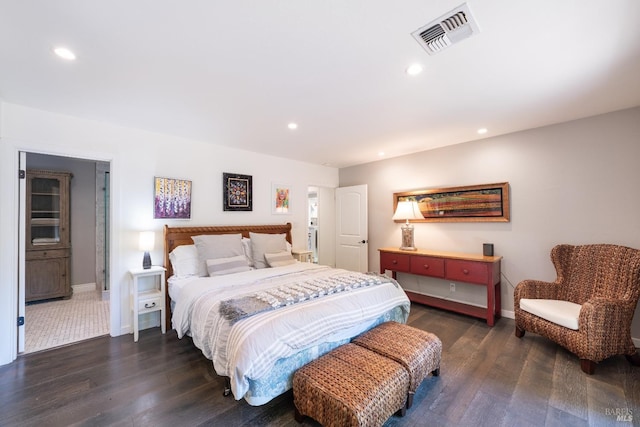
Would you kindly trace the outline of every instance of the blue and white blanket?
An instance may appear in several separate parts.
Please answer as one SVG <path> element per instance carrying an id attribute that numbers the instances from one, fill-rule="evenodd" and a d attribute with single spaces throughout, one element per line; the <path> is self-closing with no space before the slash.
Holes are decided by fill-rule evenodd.
<path id="1" fill-rule="evenodd" d="M 319 344 L 327 342 L 336 342 L 353 337 L 368 329 L 381 315 L 397 307 L 401 308 L 408 318 L 410 303 L 404 291 L 391 279 L 378 275 L 383 282 L 374 286 L 351 287 L 347 290 L 293 304 L 274 310 L 268 310 L 234 322 L 219 313 L 221 302 L 271 289 L 290 286 L 307 281 L 331 281 L 341 276 L 352 276 L 353 272 L 307 263 L 297 263 L 288 266 L 255 270 L 222 276 L 197 278 L 185 285 L 175 306 L 172 322 L 180 338 L 187 334 L 192 336 L 194 343 L 206 357 L 212 360 L 217 374 L 230 377 L 233 394 L 237 400 L 242 399 L 249 390 L 249 380 L 259 380 L 267 377 L 277 361 Z M 253 402 L 247 399 L 250 404 L 261 404 L 266 402 Z"/>

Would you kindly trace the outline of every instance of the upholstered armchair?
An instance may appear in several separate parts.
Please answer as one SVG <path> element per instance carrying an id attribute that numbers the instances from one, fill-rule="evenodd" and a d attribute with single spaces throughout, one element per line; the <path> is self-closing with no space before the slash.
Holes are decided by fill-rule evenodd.
<path id="1" fill-rule="evenodd" d="M 581 369 L 588 374 L 593 374 L 596 363 L 615 355 L 625 355 L 632 364 L 640 366 L 640 357 L 637 353 L 631 338 L 631 324 L 640 293 L 640 250 L 609 244 L 599 244 L 578 246 L 562 244 L 554 247 L 551 252 L 551 259 L 557 272 L 557 278 L 553 283 L 534 280 L 524 280 L 516 286 L 514 294 L 515 324 L 515 335 L 522 339 L 526 330 L 541 335 L 555 342 L 578 356 L 581 361 Z"/>

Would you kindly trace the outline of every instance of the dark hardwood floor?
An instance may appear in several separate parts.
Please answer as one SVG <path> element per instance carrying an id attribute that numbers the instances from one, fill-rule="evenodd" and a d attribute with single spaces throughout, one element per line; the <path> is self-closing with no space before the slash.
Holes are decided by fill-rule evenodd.
<path id="1" fill-rule="evenodd" d="M 214 373 L 211 362 L 205 359 L 188 339 L 178 340 L 173 330 L 163 335 L 155 328 L 141 332 L 139 343 L 134 343 L 131 335 L 115 338 L 103 337 L 60 348 L 22 356 L 12 364 L 0 367 L 0 426 L 196 426 L 200 425 L 239 426 L 301 426 L 295 421 L 291 391 L 259 408 L 221 395 L 224 381 Z M 414 304 L 409 321 L 411 325 L 436 333 L 444 343 L 440 377 L 427 377 L 419 389 L 412 407 L 404 418 L 392 417 L 386 426 L 573 426 L 640 425 L 640 368 L 631 366 L 623 357 L 614 357 L 599 364 L 593 377 L 582 373 L 577 358 L 549 341 L 533 334 L 526 334 L 522 340 L 514 337 L 514 321 L 502 318 L 492 329 L 479 320 Z M 318 425 L 311 420 L 306 419 L 302 425 Z"/>

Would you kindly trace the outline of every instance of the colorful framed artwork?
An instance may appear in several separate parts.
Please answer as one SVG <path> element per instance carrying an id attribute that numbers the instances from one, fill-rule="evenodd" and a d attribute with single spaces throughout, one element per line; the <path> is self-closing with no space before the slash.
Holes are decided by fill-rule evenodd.
<path id="1" fill-rule="evenodd" d="M 291 190 L 289 185 L 277 184 L 272 184 L 272 191 L 271 195 L 272 205 L 272 214 L 287 214 L 291 213 L 290 208 L 290 200 Z"/>
<path id="2" fill-rule="evenodd" d="M 411 220 L 411 222 L 510 222 L 509 182 L 502 183 L 412 191 L 408 192 L 394 193 L 394 213 L 399 201 L 412 200 L 416 201 L 425 219 L 417 220 Z"/>
<path id="3" fill-rule="evenodd" d="M 252 211 L 252 177 L 253 176 L 229 173 L 223 173 L 223 211 Z"/>
<path id="4" fill-rule="evenodd" d="M 191 198 L 192 182 L 189 180 L 155 177 L 154 180 L 154 219 L 191 219 Z"/>

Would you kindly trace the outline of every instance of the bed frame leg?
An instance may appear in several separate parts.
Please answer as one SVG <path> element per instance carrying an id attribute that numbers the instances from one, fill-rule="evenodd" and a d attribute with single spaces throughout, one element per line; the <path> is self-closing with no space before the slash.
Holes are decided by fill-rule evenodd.
<path id="1" fill-rule="evenodd" d="M 231 388 L 230 379 L 229 377 L 225 377 L 225 386 L 223 392 L 223 396 L 229 396 L 231 393 Z"/>

